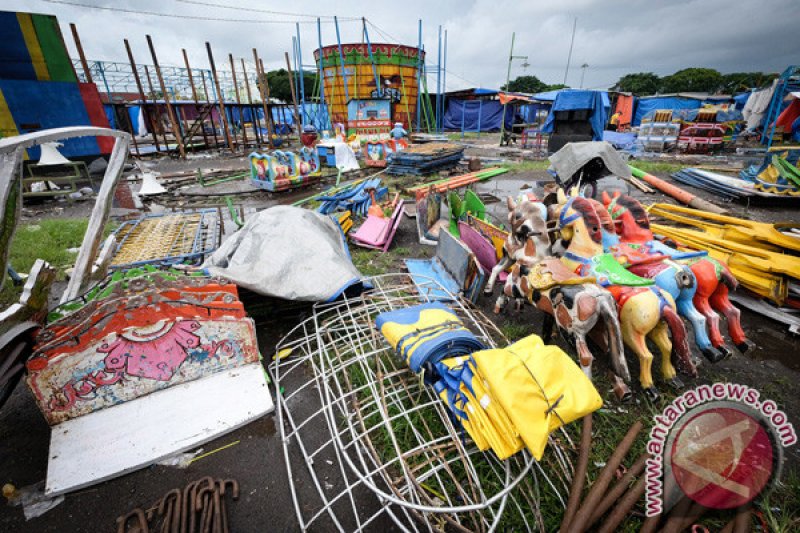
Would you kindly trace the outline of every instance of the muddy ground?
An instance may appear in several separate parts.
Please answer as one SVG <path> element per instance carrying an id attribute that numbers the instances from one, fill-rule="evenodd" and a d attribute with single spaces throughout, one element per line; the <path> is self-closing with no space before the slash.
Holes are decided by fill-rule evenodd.
<path id="1" fill-rule="evenodd" d="M 271 414 L 203 446 L 206 451 L 236 442 L 233 446 L 198 461 L 183 469 L 165 466 L 153 466 L 66 496 L 64 502 L 40 517 L 26 522 L 21 508 L 0 505 L 0 531 L 61 532 L 114 531 L 116 517 L 136 507 L 147 507 L 167 491 L 207 475 L 237 479 L 241 488 L 241 500 L 229 506 L 231 531 L 294 531 L 298 529 L 291 492 L 288 487 L 280 432 L 276 428 L 275 414 Z M 794 386 L 800 381 L 800 359 L 796 351 L 796 339 L 787 332 L 786 327 L 743 309 L 742 323 L 754 347 L 745 354 L 735 353 L 730 359 L 713 366 L 707 364 L 702 367 L 700 382 L 722 380 L 754 386 L 778 403 L 796 426 L 800 423 L 800 399 Z M 0 482 L 23 487 L 42 481 L 46 475 L 50 431 L 26 386 L 21 382 L 0 413 Z M 306 306 L 283 307 L 282 302 L 265 302 L 254 294 L 243 294 L 242 298 L 256 318 L 259 343 L 266 364 L 270 361 L 276 342 L 309 312 Z M 355 261 L 365 273 L 401 270 L 403 257 L 431 257 L 435 249 L 418 244 L 413 219 L 404 218 L 389 254 L 354 250 Z M 509 172 L 478 187 L 479 191 L 498 199 L 488 205 L 490 212 L 501 219 L 505 219 L 505 206 L 499 200 L 527 186 L 536 188 L 550 179 L 545 171 Z M 520 312 L 509 310 L 496 317 L 492 312 L 494 298 L 483 297 L 478 305 L 486 314 L 494 318 L 509 337 L 540 331 L 541 315 L 528 306 Z M 25 221 L 48 217 L 86 216 L 91 203 L 64 204 L 48 202 L 30 206 Z M 153 167 L 164 173 L 197 167 L 243 169 L 247 162 L 242 158 L 200 159 L 186 163 L 171 161 L 154 162 Z M 791 209 L 730 205 L 731 213 L 760 220 L 800 222 L 800 213 Z M 241 203 L 248 213 L 275 203 L 287 203 L 306 195 L 308 191 L 289 197 L 270 197 L 264 193 L 249 194 Z M 798 446 L 786 451 L 787 469 L 796 471 L 800 462 Z M 670 201 L 661 195 L 645 195 L 634 189 L 631 193 L 648 201 Z M 298 497 L 301 504 L 312 488 L 300 485 Z M 609 391 L 600 391 L 608 404 L 616 403 Z M 391 529 L 390 524 L 375 524 L 375 530 Z M 559 338 L 559 343 L 571 353 L 572 349 Z M 369 498 L 365 498 L 364 505 L 375 505 Z M 700 191 L 694 191 L 704 197 L 717 200 Z M 331 474 L 332 485 L 335 489 L 335 473 Z M 639 366 L 631 362 L 634 375 Z M 312 396 L 308 408 L 315 408 Z"/>

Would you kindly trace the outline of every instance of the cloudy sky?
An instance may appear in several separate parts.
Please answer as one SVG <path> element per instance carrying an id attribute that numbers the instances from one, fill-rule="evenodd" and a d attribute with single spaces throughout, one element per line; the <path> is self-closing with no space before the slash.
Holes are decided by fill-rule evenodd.
<path id="1" fill-rule="evenodd" d="M 208 68 L 204 42 L 212 43 L 218 63 L 230 54 L 249 59 L 255 46 L 270 70 L 284 65 L 283 53 L 291 50 L 296 21 L 301 21 L 301 40 L 305 64 L 313 64 L 312 53 L 318 42 L 314 16 L 323 16 L 322 40 L 325 45 L 337 42 L 331 16 L 338 15 L 343 42 L 361 41 L 361 16 L 369 21 L 370 40 L 417 44 L 418 19 L 423 19 L 423 40 L 431 64 L 435 64 L 439 25 L 448 30 L 447 90 L 476 86 L 498 88 L 505 80 L 512 32 L 516 32 L 515 55 L 527 55 L 529 66 L 524 69 L 522 59 L 513 62 L 511 77 L 530 73 L 549 83 L 563 83 L 574 18 L 578 19 L 568 85 L 579 87 L 582 63 L 587 65 L 583 87 L 608 88 L 623 74 L 648 70 L 663 76 L 685 67 L 699 66 L 715 68 L 722 72 L 753 71 L 780 72 L 789 64 L 800 62 L 800 0 L 625 0 L 561 0 L 557 1 L 481 0 L 324 1 L 212 0 L 3 0 L 1 9 L 57 14 L 71 53 L 77 58 L 67 24 L 76 23 L 88 59 L 127 61 L 122 38 L 129 38 L 138 62 L 150 62 L 144 34 L 152 35 L 161 64 L 183 65 L 180 48 L 186 48 L 193 66 Z M 173 15 L 168 17 L 88 8 L 89 5 Z"/>

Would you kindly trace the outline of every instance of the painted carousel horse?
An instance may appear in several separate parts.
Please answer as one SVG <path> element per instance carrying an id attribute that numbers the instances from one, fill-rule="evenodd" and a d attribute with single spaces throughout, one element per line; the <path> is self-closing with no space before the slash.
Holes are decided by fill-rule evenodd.
<path id="1" fill-rule="evenodd" d="M 651 369 L 653 357 L 646 344 L 646 338 L 651 338 L 662 354 L 661 369 L 664 379 L 674 387 L 683 386 L 671 361 L 673 343 L 680 370 L 695 377 L 698 373 L 691 359 L 685 327 L 677 313 L 675 303 L 670 294 L 654 285 L 653 281 L 642 278 L 626 271 L 612 255 L 603 253 L 601 222 L 596 209 L 588 199 L 573 196 L 554 210 L 561 235 L 560 246 L 564 248 L 561 259 L 567 267 L 582 276 L 594 275 L 600 284 L 613 295 L 617 304 L 624 343 L 635 352 L 640 361 L 640 383 L 648 396 L 657 398 L 658 392 L 654 386 Z M 673 335 L 671 341 L 667 331 Z"/>
<path id="2" fill-rule="evenodd" d="M 745 352 L 748 348 L 746 336 L 741 326 L 740 312 L 729 300 L 728 293 L 737 287 L 738 283 L 726 264 L 708 256 L 706 252 L 680 251 L 654 239 L 647 212 L 639 202 L 629 196 L 618 196 L 611 200 L 606 193 L 602 199 L 615 222 L 615 229 L 623 243 L 645 247 L 651 253 L 661 253 L 680 263 L 687 265 L 691 270 L 697 282 L 696 292 L 693 298 L 694 307 L 706 317 L 711 345 L 727 356 L 730 352 L 724 343 L 719 326 L 720 319 L 715 309 L 727 317 L 729 335 L 740 351 Z"/>
<path id="3" fill-rule="evenodd" d="M 697 280 L 689 267 L 672 260 L 669 256 L 638 245 L 622 242 L 616 232 L 613 215 L 609 213 L 603 204 L 595 200 L 589 200 L 594 207 L 600 219 L 604 251 L 613 254 L 618 261 L 624 264 L 628 271 L 641 277 L 653 280 L 657 286 L 669 293 L 675 301 L 678 313 L 691 322 L 695 335 L 695 342 L 703 354 L 710 362 L 715 363 L 729 355 L 715 349 L 710 341 L 707 330 L 706 319 L 695 307 L 693 301 L 697 288 Z"/>
<path id="4" fill-rule="evenodd" d="M 514 297 L 519 302 L 523 297 L 544 313 L 542 339 L 549 343 L 555 325 L 574 339 L 581 367 L 591 379 L 593 356 L 587 344 L 587 337 L 602 321 L 602 329 L 597 332 L 603 338 L 598 344 L 606 344 L 611 355 L 612 379 L 617 396 L 622 400 L 630 398 L 630 391 L 625 383 L 630 380 L 630 374 L 624 356 L 624 347 L 615 303 L 612 296 L 596 284 L 594 278 L 579 277 L 569 270 L 556 258 L 550 256 L 550 242 L 546 225 L 546 207 L 530 198 L 526 198 L 516 204 L 510 196 L 507 201 L 511 231 L 505 244 L 503 260 L 493 270 L 485 293 L 490 294 L 499 273 L 513 262 L 513 269 L 506 281 L 503 294 L 499 295 L 495 308 L 497 314 L 506 304 L 507 298 Z"/>

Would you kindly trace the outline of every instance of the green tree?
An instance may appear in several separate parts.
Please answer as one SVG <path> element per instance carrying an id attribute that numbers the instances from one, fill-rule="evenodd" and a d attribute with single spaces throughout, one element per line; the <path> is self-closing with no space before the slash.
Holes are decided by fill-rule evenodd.
<path id="1" fill-rule="evenodd" d="M 289 73 L 286 69 L 280 69 L 267 72 L 266 75 L 269 87 L 270 97 L 280 100 L 287 103 L 292 103 L 292 98 Z M 303 71 L 305 94 L 307 102 L 314 90 L 316 80 L 316 76 L 313 72 Z M 261 90 L 261 79 L 258 82 L 258 89 Z M 298 102 L 301 96 L 297 94 Z"/>
<path id="2" fill-rule="evenodd" d="M 526 75 L 522 76 L 519 76 L 506 85 L 503 85 L 500 90 L 513 92 L 532 93 L 547 91 L 549 86 L 533 75 Z"/>
<path id="3" fill-rule="evenodd" d="M 757 88 L 762 87 L 768 84 L 779 75 L 776 73 L 746 72 L 726 74 L 722 75 L 721 89 L 724 93 L 729 94 L 746 91 L 752 88 Z"/>
<path id="4" fill-rule="evenodd" d="M 662 80 L 661 92 L 667 93 L 686 92 L 704 92 L 713 93 L 717 91 L 721 88 L 723 80 L 722 76 L 717 70 L 708 68 L 687 68 L 665 77 Z"/>
<path id="5" fill-rule="evenodd" d="M 657 75 L 651 72 L 641 72 L 628 74 L 620 78 L 612 89 L 623 92 L 629 92 L 638 95 L 643 96 L 655 94 L 659 89 L 661 85 L 661 78 Z"/>

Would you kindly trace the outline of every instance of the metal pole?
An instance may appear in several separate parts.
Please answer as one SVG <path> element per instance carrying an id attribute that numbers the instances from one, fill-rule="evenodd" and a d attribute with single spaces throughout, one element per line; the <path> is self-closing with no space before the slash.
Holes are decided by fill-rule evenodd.
<path id="1" fill-rule="evenodd" d="M 435 123 L 436 132 L 441 132 L 440 123 L 441 115 L 440 117 L 441 95 L 441 71 L 442 49 L 442 28 L 440 24 L 438 35 L 437 65 L 437 85 Z"/>
<path id="2" fill-rule="evenodd" d="M 296 23 L 297 43 L 297 67 L 299 80 L 300 94 L 301 116 L 302 125 L 305 126 L 306 111 L 305 106 L 304 68 L 302 58 L 302 54 L 299 23 Z"/>
<path id="3" fill-rule="evenodd" d="M 219 99 L 218 99 L 220 111 L 220 119 L 222 122 L 224 133 L 228 146 L 232 153 L 236 153 L 236 149 L 232 140 L 231 137 L 226 114 L 224 102 L 224 97 L 221 90 L 217 74 L 212 52 L 209 42 L 205 42 L 208 55 L 213 79 Z"/>
<path id="4" fill-rule="evenodd" d="M 512 38 L 507 69 L 507 75 L 505 87 L 505 91 L 509 91 L 510 78 L 510 74 L 513 57 L 513 53 L 515 37 L 515 32 L 512 32 Z M 507 102 L 503 104 L 503 111 L 501 119 L 501 130 L 500 145 L 502 146 L 504 136 L 505 128 L 505 116 L 506 112 Z"/>
<path id="5" fill-rule="evenodd" d="M 383 94 L 383 89 L 380 84 L 380 80 L 378 74 L 369 37 L 368 32 L 366 25 L 366 21 L 364 17 L 362 17 L 362 22 L 363 30 L 366 41 L 368 52 L 375 81 L 377 97 L 381 98 Z"/>
<path id="6" fill-rule="evenodd" d="M 93 83 L 92 75 L 91 74 L 78 33 L 76 25 L 70 22 L 70 28 L 72 33 L 76 48 L 77 49 L 82 67 L 87 83 Z"/>
<path id="7" fill-rule="evenodd" d="M 200 108 L 196 87 L 195 86 L 193 77 L 186 50 L 182 48 L 182 53 L 187 71 L 189 83 L 191 85 L 193 101 L 195 105 L 197 111 L 199 115 L 202 115 Z M 201 126 L 201 130 L 205 145 L 209 148 L 209 143 L 207 135 L 204 126 Z"/>
<path id="8" fill-rule="evenodd" d="M 144 115 L 147 126 L 150 130 L 157 153 L 160 152 L 160 148 L 153 124 L 151 115 L 147 112 L 147 101 L 132 53 L 128 40 L 124 38 L 124 42 L 134 78 L 142 101 L 141 111 Z"/>
<path id="9" fill-rule="evenodd" d="M 446 78 L 447 56 L 447 31 L 445 28 L 444 35 L 444 47 L 443 56 L 442 79 L 442 116 L 441 127 L 443 130 L 443 116 L 445 112 L 446 98 Z"/>
<path id="10" fill-rule="evenodd" d="M 150 94 L 153 100 L 153 107 L 157 118 L 158 124 L 159 129 L 162 129 L 162 133 L 165 150 L 169 151 L 169 143 L 166 134 L 166 132 L 163 128 L 163 124 L 161 120 L 161 114 L 158 103 L 149 69 L 147 65 L 144 65 L 144 69 L 148 83 Z"/>
<path id="11" fill-rule="evenodd" d="M 231 65 L 232 79 L 234 85 L 236 102 L 242 131 L 242 136 L 243 146 L 245 150 L 248 142 L 245 128 L 245 124 L 244 117 L 242 111 L 242 106 L 241 102 L 239 89 L 236 76 L 234 60 L 232 54 L 229 53 L 229 60 Z"/>
<path id="12" fill-rule="evenodd" d="M 422 73 L 422 20 L 418 19 L 418 47 L 417 70 L 417 107 L 415 113 L 416 131 L 420 130 L 421 109 L 422 101 L 421 102 L 422 95 L 422 83 L 421 79 Z"/>
<path id="13" fill-rule="evenodd" d="M 583 88 L 585 73 L 589 65 L 586 63 L 585 63 L 581 65 L 582 71 L 580 84 L 580 88 Z"/>
<path id="14" fill-rule="evenodd" d="M 150 50 L 157 76 L 167 109 L 169 119 L 171 123 L 172 132 L 178 145 L 179 155 L 184 160 L 186 156 L 185 149 L 175 113 L 173 108 L 163 79 L 154 48 L 151 37 L 146 34 L 146 39 Z"/>
<path id="15" fill-rule="evenodd" d="M 298 139 L 301 133 L 300 124 L 300 120 L 297 101 L 296 94 L 294 90 L 294 86 L 290 84 L 291 94 L 293 102 L 294 108 L 294 114 L 295 124 L 298 130 Z M 291 63 L 289 57 L 288 52 L 285 52 L 285 58 L 287 67 L 290 77 L 292 76 L 292 70 Z"/>
<path id="16" fill-rule="evenodd" d="M 318 41 L 319 51 L 319 66 L 318 66 L 320 77 L 320 98 L 323 105 L 325 104 L 325 75 L 323 65 L 323 61 L 321 33 L 321 25 L 320 18 L 317 18 Z"/>
<path id="17" fill-rule="evenodd" d="M 336 32 L 339 53 L 340 63 L 340 70 L 343 80 L 344 84 L 345 102 L 345 108 L 349 100 L 348 81 L 344 63 L 344 57 L 343 50 L 340 37 L 340 33 L 338 24 L 338 20 L 336 16 L 334 16 L 334 20 Z"/>
<path id="18" fill-rule="evenodd" d="M 577 21 L 577 17 L 575 17 L 574 21 L 572 34 L 569 51 L 568 57 L 563 84 L 566 85 L 571 59 L 573 48 L 575 34 Z"/>

